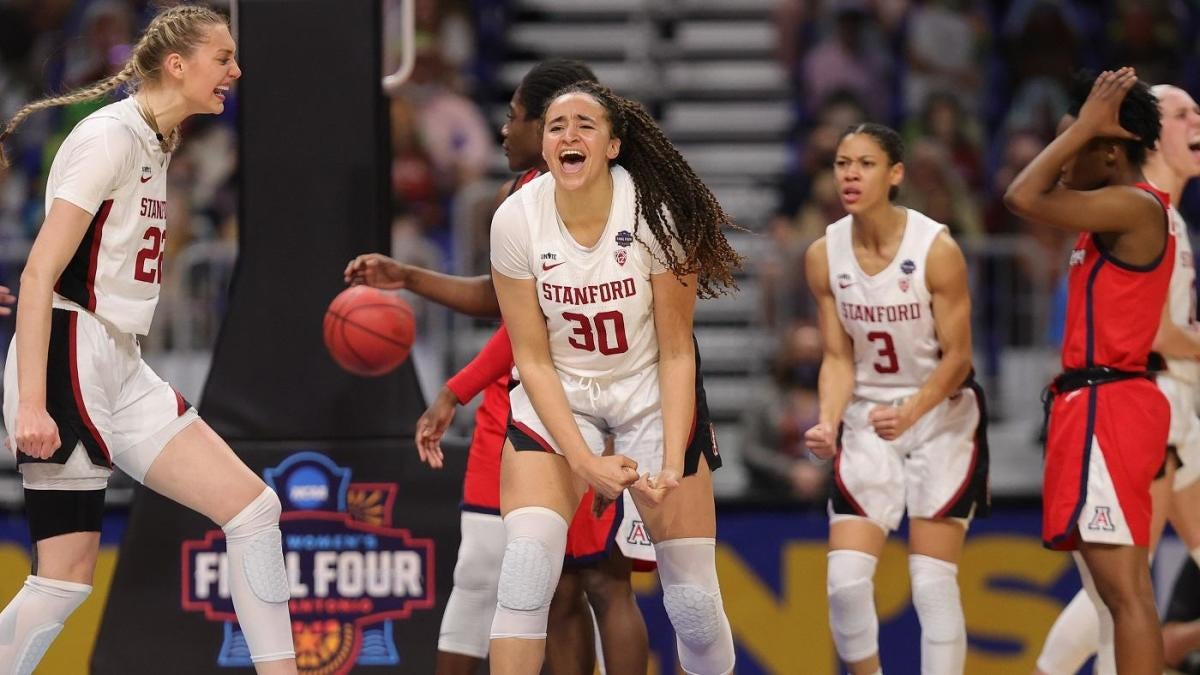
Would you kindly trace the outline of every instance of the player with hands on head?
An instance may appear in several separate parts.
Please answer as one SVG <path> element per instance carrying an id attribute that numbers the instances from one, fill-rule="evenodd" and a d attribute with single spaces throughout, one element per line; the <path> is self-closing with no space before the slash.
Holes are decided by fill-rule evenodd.
<path id="1" fill-rule="evenodd" d="M 904 175 L 902 139 L 893 129 L 869 123 L 847 128 L 837 147 L 834 170 L 842 203 L 848 215 L 828 227 L 806 253 L 806 278 L 817 302 L 825 352 L 819 372 L 820 420 L 804 436 L 811 452 L 821 458 L 834 458 L 834 488 L 829 502 L 830 526 L 827 585 L 831 629 L 838 654 L 853 675 L 879 674 L 878 621 L 874 604 L 873 577 L 888 534 L 898 528 L 905 512 L 909 518 L 909 565 L 915 606 L 922 628 L 920 672 L 926 675 L 963 673 L 967 634 L 955 575 L 970 519 L 988 510 L 986 420 L 982 390 L 972 381 L 970 306 L 965 259 L 944 225 L 894 202 Z"/>
<path id="2" fill-rule="evenodd" d="M 1170 405 L 1147 371 L 1149 355 L 1159 329 L 1176 255 L 1175 241 L 1170 233 L 1169 196 L 1147 182 L 1142 168 L 1159 139 L 1161 126 L 1158 101 L 1130 67 L 1104 72 L 1074 94 L 1071 113 L 1060 124 L 1060 134 L 1017 176 L 1004 195 L 1007 208 L 1029 221 L 1080 233 L 1069 259 L 1067 318 L 1062 353 L 1063 373 L 1050 385 L 1043 483 L 1043 541 L 1050 548 L 1073 551 L 1085 586 L 1100 615 L 1099 671 L 1135 675 L 1163 672 L 1163 648 L 1150 581 L 1148 554 L 1152 527 L 1151 484 L 1164 462 L 1170 422 Z"/>

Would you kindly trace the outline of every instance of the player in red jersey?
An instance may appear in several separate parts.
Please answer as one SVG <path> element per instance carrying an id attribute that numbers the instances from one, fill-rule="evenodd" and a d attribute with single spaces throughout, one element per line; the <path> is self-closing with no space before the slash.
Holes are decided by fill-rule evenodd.
<path id="1" fill-rule="evenodd" d="M 1075 118 L 1064 119 L 1060 135 L 1021 172 L 1008 189 L 1004 202 L 1013 212 L 1032 221 L 1081 233 L 1070 258 L 1068 309 L 1062 359 L 1064 372 L 1052 383 L 1043 485 L 1043 540 L 1049 548 L 1075 551 L 1083 580 L 1101 615 L 1101 647 L 1114 644 L 1117 671 L 1131 675 L 1163 672 L 1163 652 L 1148 566 L 1151 508 L 1150 485 L 1164 460 L 1170 416 L 1167 400 L 1145 372 L 1167 296 L 1176 244 L 1169 233 L 1167 196 L 1145 182 L 1141 166 L 1159 138 L 1160 125 L 1157 101 L 1130 67 L 1097 76 Z"/>
<path id="2" fill-rule="evenodd" d="M 449 380 L 417 423 L 416 441 L 422 459 L 436 469 L 444 466 L 440 441 L 458 408 L 482 392 L 485 399 L 476 412 L 475 425 L 466 471 L 462 504 L 462 538 L 452 594 L 444 614 L 439 645 L 438 674 L 475 673 L 486 654 L 505 539 L 499 506 L 500 453 L 509 419 L 508 385 L 514 358 L 506 329 L 502 325 L 472 362 Z M 645 672 L 649 653 L 645 625 L 633 595 L 630 577 L 634 562 L 614 546 L 614 529 L 623 525 L 624 504 L 610 505 L 598 516 L 591 513 L 590 502 L 586 498 L 571 527 L 566 565 L 551 607 L 552 640 L 547 651 L 548 668 L 556 675 L 591 675 L 594 669 L 593 632 L 587 601 L 596 611 L 606 667 L 612 672 Z M 498 195 L 497 204 L 546 170 L 541 153 L 541 112 L 552 92 L 579 80 L 595 81 L 595 75 L 581 62 L 548 59 L 531 70 L 514 93 L 503 132 L 510 169 L 524 172 L 504 185 Z M 370 286 L 406 289 L 467 315 L 491 317 L 500 315 L 490 276 L 458 277 L 402 264 L 374 254 L 358 257 L 347 269 L 347 280 L 359 273 Z M 652 560 L 653 550 L 647 542 L 643 547 Z"/>

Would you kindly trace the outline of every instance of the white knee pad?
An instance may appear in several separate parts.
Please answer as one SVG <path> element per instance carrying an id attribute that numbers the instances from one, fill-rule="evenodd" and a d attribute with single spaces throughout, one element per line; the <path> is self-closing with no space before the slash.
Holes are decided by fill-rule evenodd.
<path id="1" fill-rule="evenodd" d="M 873 577 L 877 563 L 877 557 L 860 551 L 837 549 L 829 552 L 827 558 L 827 589 L 831 630 L 838 655 L 846 663 L 857 662 L 870 657 L 878 652 L 878 619 L 876 613 L 873 586 Z"/>
<path id="2" fill-rule="evenodd" d="M 19 592 L 0 614 L 0 675 L 31 675 L 49 647 L 61 631 L 67 618 L 90 594 L 92 586 L 30 575 Z"/>
<path id="3" fill-rule="evenodd" d="M 497 601 L 497 587 L 505 549 L 505 522 L 498 516 L 464 511 L 461 515 L 461 541 L 454 573 L 454 585 L 442 618 L 438 647 L 441 652 L 460 654 L 482 659 L 488 654 L 490 632 Z"/>
<path id="4" fill-rule="evenodd" d="M 568 524 L 560 515 L 550 509 L 539 507 L 524 507 L 510 512 L 504 519 L 506 542 L 497 591 L 497 602 L 490 635 L 492 639 L 512 638 L 545 639 L 549 607 L 560 576 L 565 553 Z"/>
<path id="5" fill-rule="evenodd" d="M 295 657 L 288 603 L 290 592 L 283 557 L 281 535 L 278 524 L 281 511 L 280 501 L 273 490 L 267 488 L 224 526 L 228 559 L 230 592 L 238 619 L 254 662 L 288 659 Z"/>
<path id="6" fill-rule="evenodd" d="M 657 542 L 655 548 L 659 575 L 663 589 L 663 604 L 676 633 L 680 664 L 688 675 L 724 675 L 732 671 L 735 661 L 732 633 L 724 611 L 715 566 L 715 540 L 711 538 L 686 538 Z"/>
<path id="7" fill-rule="evenodd" d="M 931 557 L 913 554 L 909 556 L 909 562 L 913 601 L 922 627 L 922 643 L 921 658 L 923 675 L 943 675 L 963 672 L 966 653 L 966 633 L 959 591 L 956 577 L 957 565 Z"/>
<path id="8" fill-rule="evenodd" d="M 1059 615 L 1049 632 L 1037 661 L 1037 669 L 1048 675 L 1074 675 L 1098 649 L 1100 628 L 1098 613 L 1086 591 L 1081 589 Z"/>

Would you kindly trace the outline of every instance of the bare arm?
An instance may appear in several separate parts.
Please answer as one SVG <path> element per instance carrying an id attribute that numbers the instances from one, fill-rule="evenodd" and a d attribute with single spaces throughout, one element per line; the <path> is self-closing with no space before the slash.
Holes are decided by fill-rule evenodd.
<path id="1" fill-rule="evenodd" d="M 683 475 L 685 451 L 696 411 L 695 406 L 696 357 L 693 339 L 693 320 L 696 301 L 697 275 L 686 275 L 681 282 L 671 271 L 650 276 L 654 302 L 654 321 L 660 355 L 658 376 L 662 409 L 664 441 L 662 476 L 678 480 Z"/>
<path id="2" fill-rule="evenodd" d="M 400 262 L 378 253 L 370 253 L 357 256 L 349 262 L 344 272 L 344 281 L 349 284 L 364 284 L 383 289 L 405 289 L 455 311 L 473 316 L 492 318 L 499 317 L 500 311 L 491 277 L 487 275 L 467 277 L 446 274 Z"/>
<path id="3" fill-rule="evenodd" d="M 1167 622 L 1164 626 L 1162 631 L 1164 646 L 1164 660 L 1170 667 L 1178 666 L 1192 652 L 1200 648 L 1200 621 L 1184 622 Z"/>
<path id="4" fill-rule="evenodd" d="M 961 251 L 949 235 L 942 233 L 934 242 L 928 254 L 926 268 L 926 282 L 932 296 L 931 303 L 937 337 L 942 354 L 938 365 L 917 392 L 898 408 L 880 407 L 872 411 L 871 418 L 877 433 L 884 439 L 891 440 L 899 436 L 924 415 L 960 388 L 971 370 L 972 352 L 970 315 L 971 309 L 965 260 Z"/>
<path id="5" fill-rule="evenodd" d="M 1151 195 L 1131 186 L 1112 186 L 1086 191 L 1068 189 L 1060 184 L 1060 173 L 1067 162 L 1081 152 L 1093 139 L 1102 139 L 1114 146 L 1121 140 L 1135 137 L 1119 125 L 1118 116 L 1120 105 L 1125 95 L 1137 81 L 1132 69 L 1125 68 L 1115 73 L 1104 72 L 1097 80 L 1077 119 L 1040 153 L 1011 183 L 1004 196 L 1005 205 L 1014 213 L 1028 220 L 1063 229 L 1078 231 L 1123 233 L 1131 231 L 1150 218 L 1160 218 L 1161 207 Z"/>
<path id="6" fill-rule="evenodd" d="M 1172 321 L 1168 304 L 1164 306 L 1159 328 L 1152 349 L 1167 358 L 1184 359 L 1195 359 L 1200 358 L 1200 333 L 1177 324 Z"/>
<path id="7" fill-rule="evenodd" d="M 846 407 L 853 393 L 855 381 L 853 343 L 841 324 L 829 279 L 829 271 L 825 237 L 814 242 L 808 249 L 805 256 L 805 271 L 809 287 L 816 301 L 824 349 L 818 380 L 820 419 L 818 425 L 806 433 L 806 442 L 810 450 L 819 457 L 830 458 L 836 451 L 836 436 Z"/>
<path id="8" fill-rule="evenodd" d="M 46 386 L 47 358 L 50 335 L 53 287 L 80 243 L 92 220 L 92 215 L 83 209 L 63 199 L 55 199 L 32 247 L 22 274 L 16 321 L 16 339 L 19 404 L 13 435 L 19 450 L 36 457 L 49 457 L 59 445 L 57 427 L 46 411 Z"/>

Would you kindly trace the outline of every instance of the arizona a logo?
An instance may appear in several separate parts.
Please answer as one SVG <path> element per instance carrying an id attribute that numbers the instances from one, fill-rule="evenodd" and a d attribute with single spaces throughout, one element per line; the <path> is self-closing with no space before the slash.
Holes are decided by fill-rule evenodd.
<path id="1" fill-rule="evenodd" d="M 1115 531 L 1116 528 L 1113 522 L 1109 506 L 1095 506 L 1093 515 L 1087 526 L 1089 530 Z"/>

